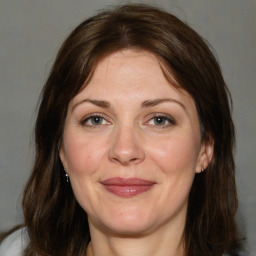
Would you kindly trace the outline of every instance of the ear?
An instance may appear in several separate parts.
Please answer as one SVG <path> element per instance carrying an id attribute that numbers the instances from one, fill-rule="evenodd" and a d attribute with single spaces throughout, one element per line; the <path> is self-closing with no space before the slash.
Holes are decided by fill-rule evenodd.
<path id="1" fill-rule="evenodd" d="M 63 166 L 67 173 L 68 168 L 67 164 L 65 151 L 63 147 L 63 145 L 62 145 L 59 151 L 59 156 Z"/>
<path id="2" fill-rule="evenodd" d="M 214 149 L 214 141 L 211 139 L 210 139 L 206 141 L 201 143 L 201 146 L 200 151 L 198 156 L 198 160 L 196 168 L 196 173 L 198 173 L 202 172 L 202 169 L 206 169 L 210 163 L 213 157 Z"/>

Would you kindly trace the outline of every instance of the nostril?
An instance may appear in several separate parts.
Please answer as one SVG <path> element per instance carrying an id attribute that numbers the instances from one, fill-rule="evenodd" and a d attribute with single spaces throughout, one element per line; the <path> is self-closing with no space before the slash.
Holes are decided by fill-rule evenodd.
<path id="1" fill-rule="evenodd" d="M 135 164 L 139 162 L 140 162 L 141 159 L 137 157 L 131 158 L 114 157 L 113 157 L 112 160 L 113 161 L 117 163 L 119 163 L 125 166 L 127 166 L 131 164 Z"/>

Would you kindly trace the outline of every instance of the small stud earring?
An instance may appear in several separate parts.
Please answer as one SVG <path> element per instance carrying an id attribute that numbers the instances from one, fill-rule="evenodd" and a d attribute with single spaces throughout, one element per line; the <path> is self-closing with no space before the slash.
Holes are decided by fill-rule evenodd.
<path id="1" fill-rule="evenodd" d="M 69 183 L 69 175 L 67 173 L 65 174 L 67 183 Z"/>
<path id="2" fill-rule="evenodd" d="M 65 169 L 64 170 L 65 172 L 66 182 L 69 183 L 69 176 Z"/>
<path id="3" fill-rule="evenodd" d="M 202 165 L 201 168 L 201 173 L 205 172 L 204 165 Z"/>

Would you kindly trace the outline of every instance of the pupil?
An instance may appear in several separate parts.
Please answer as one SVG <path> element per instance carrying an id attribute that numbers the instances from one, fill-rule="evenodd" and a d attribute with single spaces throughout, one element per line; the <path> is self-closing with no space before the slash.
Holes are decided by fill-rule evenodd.
<path id="1" fill-rule="evenodd" d="M 99 124 L 101 122 L 101 118 L 99 117 L 94 117 L 93 120 L 94 125 L 95 124 Z"/>
<path id="2" fill-rule="evenodd" d="M 164 121 L 165 120 L 161 117 L 157 117 L 156 120 L 157 125 L 158 124 L 162 124 Z"/>

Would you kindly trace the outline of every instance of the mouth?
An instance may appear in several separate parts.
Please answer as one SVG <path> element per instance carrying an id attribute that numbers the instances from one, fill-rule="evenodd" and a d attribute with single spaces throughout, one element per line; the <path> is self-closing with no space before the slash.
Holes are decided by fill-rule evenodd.
<path id="1" fill-rule="evenodd" d="M 111 178 L 100 182 L 107 191 L 120 197 L 128 198 L 131 197 L 141 194 L 148 191 L 152 189 L 156 183 L 156 182 L 151 181 L 137 178 L 122 178 L 116 177 L 118 178 Z"/>

